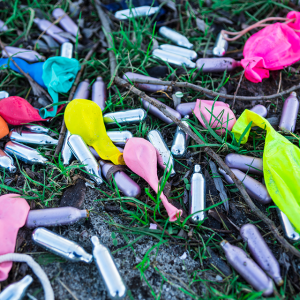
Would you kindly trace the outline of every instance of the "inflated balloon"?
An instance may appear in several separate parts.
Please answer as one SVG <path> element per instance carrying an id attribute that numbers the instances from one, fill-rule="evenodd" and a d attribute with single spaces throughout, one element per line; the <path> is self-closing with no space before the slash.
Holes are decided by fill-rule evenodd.
<path id="1" fill-rule="evenodd" d="M 225 133 L 225 129 L 231 130 L 234 125 L 236 121 L 236 117 L 230 108 L 228 104 L 218 101 L 203 100 L 197 99 L 196 105 L 194 111 L 196 116 L 203 126 L 203 127 L 207 128 L 207 127 L 201 115 L 201 113 L 211 128 L 219 128 L 215 131 L 219 134 Z"/>
<path id="2" fill-rule="evenodd" d="M 154 191 L 157 193 L 158 191 L 159 182 L 157 174 L 157 154 L 156 150 L 152 144 L 146 140 L 142 138 L 137 138 L 133 137 L 127 141 L 123 153 L 125 162 L 128 167 L 135 173 L 147 181 Z M 170 221 L 176 221 L 179 216 L 182 215 L 182 210 L 178 209 L 169 203 L 165 195 L 161 192 L 160 198 L 170 218 Z"/>
<path id="3" fill-rule="evenodd" d="M 76 59 L 56 56 L 48 59 L 43 66 L 43 73 L 42 77 L 44 82 L 48 89 L 48 91 L 52 98 L 54 103 L 58 103 L 58 93 L 67 93 L 72 86 L 74 81 L 77 74 L 80 69 L 80 63 Z M 52 117 L 56 116 L 57 110 L 57 106 L 52 106 L 49 110 L 44 108 L 40 109 L 40 114 L 43 118 Z"/>
<path id="4" fill-rule="evenodd" d="M 300 50 L 299 46 L 300 42 L 300 33 L 293 30 L 300 30 L 300 12 L 292 11 L 287 14 L 287 19 L 295 19 L 295 21 L 287 24 L 281 23 L 276 23 L 266 27 L 250 37 L 245 44 L 243 54 L 245 58 L 240 61 L 245 70 L 245 77 L 249 80 L 256 83 L 262 81 L 262 79 L 269 77 L 269 70 L 280 70 L 300 60 Z"/>
<path id="5" fill-rule="evenodd" d="M 16 96 L 10 96 L 12 97 L 5 98 L 0 101 L 0 115 L 8 124 L 15 125 L 20 125 L 33 122 L 40 121 L 46 121 L 40 117 L 38 110 L 33 107 L 28 101 L 20 97 Z"/>
<path id="6" fill-rule="evenodd" d="M 266 119 L 251 111 L 245 110 L 237 121 L 232 130 L 236 140 L 239 141 L 247 126 L 252 122 L 251 127 L 256 126 L 266 130 L 266 134 L 265 145 L 263 155 L 263 171 L 265 183 L 268 191 L 272 199 L 279 208 L 288 218 L 295 227 L 300 231 L 300 224 L 299 220 L 300 210 L 300 195 L 299 191 L 300 179 L 300 149 L 283 136 L 277 132 L 275 130 Z M 249 136 L 250 128 L 241 141 L 242 144 L 246 143 Z"/>
<path id="7" fill-rule="evenodd" d="M 20 227 L 24 226 L 26 220 L 29 212 L 30 208 L 26 200 L 22 198 L 20 198 L 21 196 L 17 194 L 8 194 L 0 197 L 0 247 L 0 255 L 14 252 L 16 243 L 17 234 Z M 9 272 L 12 266 L 12 262 L 5 262 L 0 264 L 0 281 L 6 280 Z"/>
<path id="8" fill-rule="evenodd" d="M 75 99 L 67 105 L 65 112 L 64 117 L 67 129 L 73 134 L 81 136 L 84 141 L 87 145 L 92 146 L 103 160 L 108 160 L 112 161 L 115 165 L 125 164 L 123 159 L 123 155 L 112 142 L 108 136 L 105 128 L 101 109 L 96 103 L 89 100 L 81 99 Z"/>
<path id="9" fill-rule="evenodd" d="M 3 118 L 1 116 L 0 118 L 0 139 L 7 135 L 9 133 L 9 129 L 7 124 Z"/>
<path id="10" fill-rule="evenodd" d="M 46 86 L 42 78 L 43 72 L 43 68 L 44 62 L 39 62 L 31 64 L 28 63 L 22 59 L 18 58 L 13 58 L 13 59 L 18 66 L 26 73 L 30 75 L 33 79 L 33 80 L 37 82 L 41 87 L 46 88 Z M 9 62 L 9 68 L 16 72 L 21 73 L 19 70 L 12 61 L 8 58 L 1 58 L 0 60 L 0 64 L 1 68 L 7 68 L 8 66 L 8 60 Z"/>

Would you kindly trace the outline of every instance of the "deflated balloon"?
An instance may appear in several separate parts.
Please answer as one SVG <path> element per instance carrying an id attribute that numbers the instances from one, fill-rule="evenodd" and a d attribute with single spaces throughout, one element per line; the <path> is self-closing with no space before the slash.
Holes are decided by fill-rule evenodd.
<path id="1" fill-rule="evenodd" d="M 108 160 L 112 161 L 115 165 L 125 164 L 123 159 L 123 155 L 112 142 L 108 136 L 105 128 L 101 109 L 97 104 L 89 100 L 81 99 L 75 99 L 67 105 L 64 116 L 65 121 L 67 129 L 69 130 L 71 134 L 75 134 L 81 136 L 87 145 L 92 146 L 103 160 Z"/>
<path id="2" fill-rule="evenodd" d="M 135 173 L 147 181 L 154 191 L 158 193 L 159 180 L 157 174 L 157 154 L 156 150 L 152 144 L 146 140 L 142 138 L 137 138 L 133 137 L 127 141 L 123 153 L 125 162 L 128 167 Z M 165 195 L 161 191 L 160 198 L 165 208 L 166 209 L 171 221 L 176 221 L 179 216 L 182 215 L 182 211 L 178 209 L 169 203 Z"/>

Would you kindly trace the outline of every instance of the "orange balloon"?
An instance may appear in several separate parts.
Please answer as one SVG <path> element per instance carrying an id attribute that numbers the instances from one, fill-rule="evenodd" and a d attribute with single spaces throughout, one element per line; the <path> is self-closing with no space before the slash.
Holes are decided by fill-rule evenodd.
<path id="1" fill-rule="evenodd" d="M 7 124 L 4 119 L 0 116 L 0 139 L 9 134 L 9 129 Z"/>

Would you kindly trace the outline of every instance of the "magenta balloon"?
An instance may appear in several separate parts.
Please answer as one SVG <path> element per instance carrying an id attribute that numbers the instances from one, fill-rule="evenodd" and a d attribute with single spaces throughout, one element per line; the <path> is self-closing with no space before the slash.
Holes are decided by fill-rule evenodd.
<path id="1" fill-rule="evenodd" d="M 124 160 L 127 166 L 135 173 L 147 181 L 154 191 L 157 193 L 158 191 L 159 182 L 157 174 L 157 154 L 156 150 L 152 144 L 143 138 L 139 138 L 133 137 L 128 140 L 125 146 L 123 154 Z M 165 195 L 161 192 L 160 198 L 170 218 L 170 221 L 176 221 L 179 216 L 182 215 L 182 210 L 178 209 L 169 203 Z"/>

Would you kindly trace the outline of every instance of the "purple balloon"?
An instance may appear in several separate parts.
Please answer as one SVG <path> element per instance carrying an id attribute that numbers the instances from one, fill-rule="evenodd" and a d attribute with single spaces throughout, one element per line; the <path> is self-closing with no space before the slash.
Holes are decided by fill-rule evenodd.
<path id="1" fill-rule="evenodd" d="M 251 224 L 246 224 L 241 227 L 240 232 L 242 238 L 247 244 L 249 251 L 254 259 L 261 268 L 271 277 L 272 277 L 277 285 L 280 286 L 284 283 L 282 278 L 280 274 L 280 267 L 278 262 L 268 246 L 255 225 Z"/>
<path id="2" fill-rule="evenodd" d="M 232 245 L 225 240 L 223 240 L 220 244 L 224 251 L 227 260 L 232 267 L 257 291 L 264 291 L 263 296 L 270 296 L 273 292 L 273 285 L 272 281 L 263 271 L 252 259 L 248 258 L 247 254 L 241 249 L 237 247 Z"/>
<path id="3" fill-rule="evenodd" d="M 189 103 L 182 103 L 180 104 L 176 107 L 176 111 L 180 113 L 183 118 L 186 115 L 192 116 L 193 112 L 194 108 L 195 110 L 196 102 L 191 102 Z"/>
<path id="4" fill-rule="evenodd" d="M 117 171 L 113 176 L 114 176 L 115 181 L 118 188 L 125 196 L 137 198 L 139 197 L 141 193 L 141 189 L 139 185 L 130 178 L 125 172 L 121 171 Z M 107 175 L 109 171 L 114 165 L 111 163 L 104 161 L 100 159 L 99 163 L 102 169 L 102 172 L 105 178 L 108 180 Z"/>
<path id="5" fill-rule="evenodd" d="M 92 86 L 92 101 L 99 105 L 102 111 L 105 109 L 106 103 L 107 93 L 106 86 L 101 76 L 99 76 Z"/>
<path id="6" fill-rule="evenodd" d="M 135 83 L 134 85 L 139 89 L 150 92 L 156 92 L 160 90 L 165 91 L 171 91 L 172 89 L 172 87 L 163 85 L 163 81 L 161 81 L 162 83 L 162 85 L 158 85 L 139 83 Z M 129 72 L 128 72 L 123 75 L 123 79 L 128 80 L 128 79 L 132 82 L 134 83 L 135 79 L 143 79 L 151 81 L 152 80 L 159 80 L 159 79 L 152 77 L 147 76 L 135 73 Z"/>
<path id="7" fill-rule="evenodd" d="M 265 186 L 261 183 L 248 175 L 247 175 L 241 171 L 236 169 L 231 169 L 231 170 L 235 175 L 244 185 L 248 194 L 253 198 L 263 204 L 269 204 L 272 200 Z M 234 183 L 230 176 L 223 170 L 219 168 L 219 172 L 223 175 L 226 181 L 231 184 L 235 184 Z"/>
<path id="8" fill-rule="evenodd" d="M 164 115 L 159 109 L 152 105 L 147 101 L 143 99 L 142 98 L 143 105 L 145 110 L 149 112 L 157 117 L 166 123 L 175 125 L 172 120 Z M 175 110 L 171 108 L 163 103 L 156 99 L 152 98 L 153 99 L 158 103 L 163 105 L 166 106 L 166 110 L 170 113 L 175 117 L 180 120 L 181 118 L 181 114 Z"/>
<path id="9" fill-rule="evenodd" d="M 80 210 L 76 208 L 72 207 L 60 207 L 58 208 L 51 208 L 34 210 L 30 210 L 27 219 L 25 226 L 29 228 L 42 227 L 56 226 L 69 225 L 73 224 L 79 220 L 83 218 L 87 218 L 89 214 L 87 210 Z"/>
<path id="10" fill-rule="evenodd" d="M 268 112 L 265 106 L 261 105 L 255 105 L 254 107 L 250 109 L 252 111 L 265 118 L 266 117 Z"/>
<path id="11" fill-rule="evenodd" d="M 228 154 L 225 158 L 225 162 L 227 166 L 231 168 L 238 169 L 244 172 L 247 172 L 259 175 L 262 175 L 263 169 L 263 161 L 262 159 L 244 155 L 236 154 L 230 153 L 232 154 Z"/>

